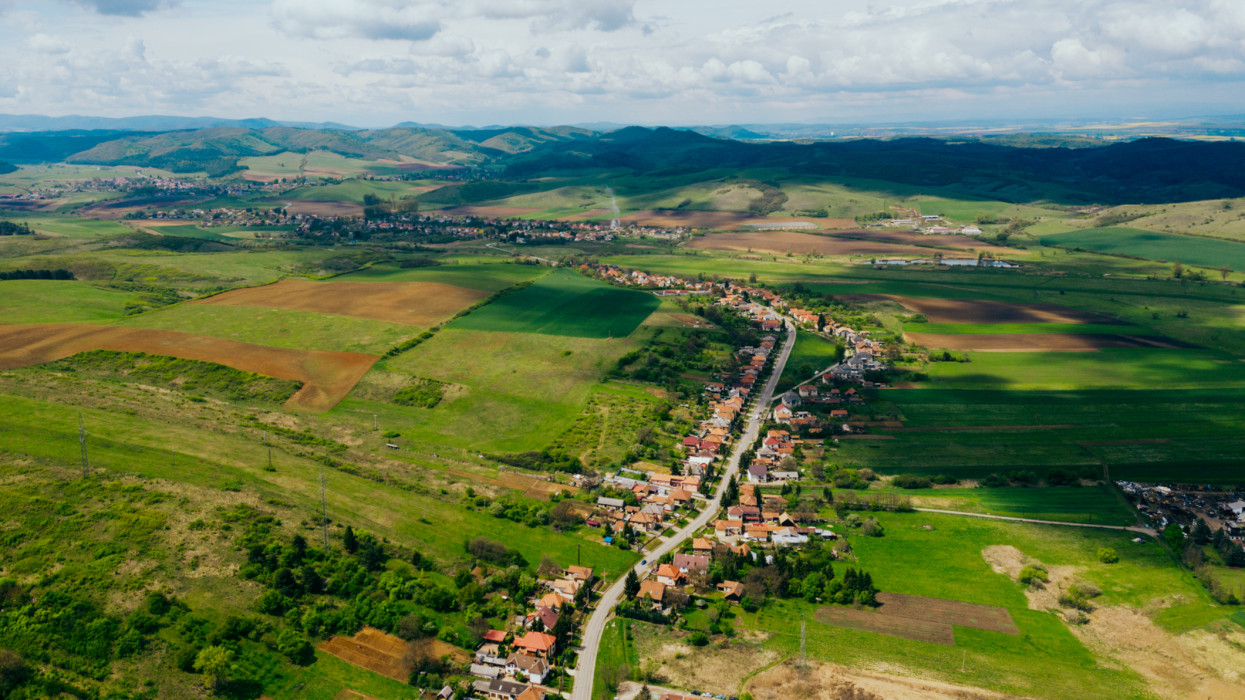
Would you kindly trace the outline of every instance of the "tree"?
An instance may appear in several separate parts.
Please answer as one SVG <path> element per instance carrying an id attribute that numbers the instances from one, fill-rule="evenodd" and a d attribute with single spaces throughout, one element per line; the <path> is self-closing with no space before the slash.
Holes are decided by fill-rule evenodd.
<path id="1" fill-rule="evenodd" d="M 638 694 L 635 696 L 634 700 L 651 700 L 652 696 L 651 692 L 647 684 L 644 684 Z"/>
<path id="2" fill-rule="evenodd" d="M 624 593 L 627 598 L 632 599 L 640 592 L 640 582 L 636 574 L 634 568 L 628 572 L 624 582 Z"/>
<path id="3" fill-rule="evenodd" d="M 295 664 L 306 665 L 314 659 L 314 652 L 310 643 L 303 635 L 291 629 L 285 629 L 277 636 L 277 650 Z"/>
<path id="4" fill-rule="evenodd" d="M 356 551 L 358 544 L 356 536 L 351 526 L 347 526 L 343 535 L 343 545 L 346 551 L 353 554 Z"/>
<path id="5" fill-rule="evenodd" d="M 1172 268 L 1172 277 L 1176 279 L 1182 278 L 1184 274 L 1183 265 L 1178 261 L 1173 263 Z"/>
<path id="6" fill-rule="evenodd" d="M 1192 531 L 1191 536 L 1194 542 L 1199 545 L 1209 544 L 1213 536 L 1209 527 L 1203 519 L 1198 518 Z"/>
<path id="7" fill-rule="evenodd" d="M 233 651 L 221 646 L 209 646 L 199 652 L 194 660 L 193 668 L 205 676 L 204 682 L 207 687 L 213 690 L 217 689 L 225 682 L 226 676 L 231 666 L 234 655 Z"/>
<path id="8" fill-rule="evenodd" d="M 1118 553 L 1114 548 L 1108 547 L 1102 547 L 1097 550 L 1097 557 L 1101 563 L 1112 564 L 1119 562 L 1119 557 Z"/>
<path id="9" fill-rule="evenodd" d="M 1183 552 L 1185 536 L 1179 525 L 1173 522 L 1166 527 L 1163 532 L 1164 539 L 1174 552 L 1178 553 Z"/>
<path id="10" fill-rule="evenodd" d="M 6 649 L 0 649 L 0 696 L 7 696 L 8 692 L 14 690 L 28 679 L 30 675 L 30 669 L 22 658 L 17 654 Z"/>

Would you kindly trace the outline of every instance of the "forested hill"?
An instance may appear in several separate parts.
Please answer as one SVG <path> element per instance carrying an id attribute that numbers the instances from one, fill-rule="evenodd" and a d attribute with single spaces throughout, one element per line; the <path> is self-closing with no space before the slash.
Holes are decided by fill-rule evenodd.
<path id="1" fill-rule="evenodd" d="M 533 128 L 448 129 L 413 126 L 374 130 L 310 129 L 281 126 L 257 128 L 223 127 L 164 132 L 70 131 L 0 134 L 0 162 L 29 163 L 62 161 L 110 165 L 131 165 L 224 176 L 240 170 L 239 159 L 289 152 L 325 151 L 366 160 L 413 158 L 428 163 L 487 168 L 491 176 L 515 179 L 614 172 L 657 176 L 747 170 L 778 179 L 788 176 L 809 176 L 847 180 L 856 179 L 949 190 L 964 195 L 1019 202 L 1044 200 L 1065 203 L 1149 203 L 1245 196 L 1245 143 L 1185 141 L 1151 138 L 1094 147 L 1017 147 L 978 140 L 918 138 L 844 140 L 812 142 L 777 141 L 759 142 L 714 138 L 687 130 L 629 127 L 605 133 L 573 127 Z"/>

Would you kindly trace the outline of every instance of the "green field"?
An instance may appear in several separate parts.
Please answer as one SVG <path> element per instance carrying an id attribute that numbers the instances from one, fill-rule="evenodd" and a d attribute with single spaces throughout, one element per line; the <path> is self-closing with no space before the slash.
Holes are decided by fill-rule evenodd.
<path id="1" fill-rule="evenodd" d="M 810 379 L 817 373 L 836 363 L 843 355 L 843 347 L 811 332 L 800 331 L 796 336 L 796 340 L 787 364 L 776 388 L 776 392 L 782 392 Z"/>
<path id="2" fill-rule="evenodd" d="M 351 281 L 409 282 L 433 282 L 466 288 L 492 292 L 547 274 L 547 269 L 537 266 L 512 264 L 507 262 L 472 264 L 448 264 L 430 267 L 404 268 L 388 263 L 378 264 L 338 278 Z"/>
<path id="3" fill-rule="evenodd" d="M 1125 505 L 1110 486 L 1101 485 L 1081 487 L 1004 488 L 944 488 L 895 491 L 911 498 L 913 505 L 917 507 L 1066 522 L 1130 526 L 1136 523 L 1136 514 L 1129 506 Z"/>
<path id="4" fill-rule="evenodd" d="M 130 327 L 168 330 L 212 336 L 253 344 L 284 348 L 380 354 L 417 333 L 418 329 L 406 325 L 353 317 L 277 308 L 199 304 L 181 304 L 125 319 L 115 324 Z"/>
<path id="5" fill-rule="evenodd" d="M 1097 352 L 1047 353 L 974 352 L 969 362 L 938 362 L 927 365 L 931 386 L 940 388 L 1029 390 L 1036 389 L 1067 391 L 1087 389 L 1171 389 L 1245 386 L 1245 362 L 1226 354 L 1202 350 L 1131 349 L 1104 349 Z"/>
<path id="6" fill-rule="evenodd" d="M 874 428 L 871 432 L 891 436 L 885 440 L 843 440 L 830 459 L 849 466 L 868 466 L 888 473 L 913 472 L 933 476 L 944 473 L 962 478 L 980 479 L 992 473 L 1031 469 L 1041 474 L 1051 467 L 1108 467 L 1112 479 L 1235 482 L 1245 478 L 1239 454 L 1245 447 L 1245 417 L 1239 408 L 1245 396 L 1241 388 L 1214 389 L 1025 391 L 925 389 L 920 390 L 884 389 L 866 404 L 877 419 L 902 420 L 905 430 Z"/>
<path id="7" fill-rule="evenodd" d="M 1046 323 L 908 323 L 903 326 L 904 331 L 918 333 L 941 334 L 1082 334 L 1131 335 L 1152 336 L 1160 334 L 1153 329 L 1135 326 L 1106 324 Z"/>
<path id="8" fill-rule="evenodd" d="M 621 356 L 638 345 L 634 340 L 468 330 L 450 327 L 405 354 L 379 362 L 345 401 L 331 412 L 358 424 L 370 420 L 373 414 L 422 443 L 488 451 L 540 450 L 569 428 L 586 405 L 590 391 Z M 433 409 L 410 408 L 390 404 L 391 395 L 412 376 L 435 379 L 458 388 Z"/>
<path id="9" fill-rule="evenodd" d="M 109 235 L 131 233 L 133 229 L 115 221 L 105 221 L 69 216 L 60 216 L 41 214 L 4 214 L 0 219 L 20 223 L 26 223 L 39 234 L 74 239 L 89 239 Z"/>
<path id="10" fill-rule="evenodd" d="M 852 543 L 860 562 L 881 590 L 1005 607 L 1021 630 L 1020 637 L 962 627 L 955 628 L 955 646 L 946 646 L 827 626 L 812 620 L 813 606 L 801 601 L 782 601 L 753 614 L 740 612 L 736 627 L 763 631 L 771 637 L 764 645 L 788 656 L 800 653 L 800 618 L 808 619 L 806 648 L 812 658 L 853 666 L 884 666 L 889 672 L 970 685 L 1026 696 L 1050 698 L 1103 698 L 1150 697 L 1140 677 L 1085 647 L 1055 614 L 1030 610 L 1019 585 L 990 569 L 981 552 L 992 545 L 1010 545 L 1050 566 L 1072 566 L 1077 578 L 1097 585 L 1103 592 L 1096 605 L 1124 605 L 1142 609 L 1153 601 L 1178 596 L 1182 603 L 1155 613 L 1157 624 L 1176 634 L 1219 621 L 1231 610 L 1212 604 L 1192 576 L 1173 566 L 1169 555 L 1153 541 L 1135 545 L 1132 533 L 996 522 L 967 517 L 919 514 L 879 514 L 886 533 L 882 538 L 852 537 Z M 1122 556 L 1119 564 L 1107 566 L 1096 561 L 1096 550 L 1104 545 L 1114 547 Z"/>
<path id="11" fill-rule="evenodd" d="M 591 338 L 623 338 L 631 334 L 659 305 L 660 301 L 650 293 L 616 288 L 584 277 L 574 272 L 559 269 L 526 289 L 506 296 L 482 309 L 452 323 L 450 327 L 468 330 L 539 334 Z"/>
<path id="12" fill-rule="evenodd" d="M 1245 245 L 1225 240 L 1184 236 L 1120 227 L 1109 227 L 1080 230 L 1043 236 L 1039 239 L 1042 245 L 1081 248 L 1097 252 L 1138 257 L 1159 261 L 1178 261 L 1185 264 L 1217 268 L 1226 266 L 1236 271 L 1245 270 Z"/>
<path id="13" fill-rule="evenodd" d="M 107 322 L 122 318 L 125 307 L 134 297 L 133 293 L 101 288 L 78 281 L 28 280 L 0 280 L 0 323 L 44 323 L 53 322 L 76 323 Z"/>

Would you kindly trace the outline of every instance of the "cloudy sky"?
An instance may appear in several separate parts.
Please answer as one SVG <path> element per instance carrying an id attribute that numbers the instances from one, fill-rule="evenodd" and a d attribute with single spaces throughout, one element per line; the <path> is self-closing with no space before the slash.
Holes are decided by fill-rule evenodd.
<path id="1" fill-rule="evenodd" d="M 1051 118 L 1164 118 L 1245 112 L 1245 0 L 640 0 L 0 0 L 0 113 L 120 116 L 163 114 L 338 121 L 364 126 L 386 126 L 402 120 L 455 124 L 619 122 L 645 124 L 707 124 L 795 122 L 872 122 Z"/>

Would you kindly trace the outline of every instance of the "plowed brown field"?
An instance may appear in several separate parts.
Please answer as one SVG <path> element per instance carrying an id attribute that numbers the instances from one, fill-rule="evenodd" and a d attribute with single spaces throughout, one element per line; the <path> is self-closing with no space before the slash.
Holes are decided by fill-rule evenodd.
<path id="1" fill-rule="evenodd" d="M 835 606 L 819 608 L 815 614 L 815 619 L 827 625 L 888 635 L 913 640 L 946 645 L 954 645 L 954 636 L 952 626 L 945 623 L 919 619 L 888 615 L 878 611 Z"/>
<path id="2" fill-rule="evenodd" d="M 219 364 L 276 378 L 300 381 L 304 386 L 285 403 L 287 407 L 323 412 L 338 404 L 377 360 L 378 356 L 355 353 L 297 350 L 268 347 L 204 336 L 171 331 L 68 324 L 29 324 L 24 325 L 0 325 L 0 369 L 9 369 L 45 363 L 88 351 L 102 349 L 123 352 L 140 352 Z"/>
<path id="3" fill-rule="evenodd" d="M 1101 349 L 1114 348 L 1157 348 L 1170 349 L 1190 346 L 1172 340 L 1138 336 L 1102 334 L 929 334 L 904 332 L 905 342 L 930 348 L 987 352 L 1095 352 Z"/>
<path id="4" fill-rule="evenodd" d="M 891 243 L 945 247 L 976 251 L 1000 251 L 999 247 L 988 244 L 970 236 L 958 235 L 929 235 L 908 231 L 884 229 L 880 230 L 863 230 L 838 232 L 834 235 L 847 237 L 880 241 Z"/>
<path id="5" fill-rule="evenodd" d="M 1015 304 L 983 300 L 944 299 L 878 294 L 857 294 L 838 297 L 847 301 L 871 301 L 886 300 L 896 302 L 908 309 L 926 316 L 931 323 L 1067 323 L 1120 324 L 1119 320 L 1112 317 L 1050 304 Z"/>
<path id="6" fill-rule="evenodd" d="M 429 282 L 376 282 L 285 280 L 274 284 L 234 290 L 192 302 L 198 304 L 280 308 L 356 317 L 426 327 L 447 320 L 460 310 L 488 296 L 488 292 Z"/>
<path id="7" fill-rule="evenodd" d="M 318 648 L 349 663 L 402 682 L 410 680 L 411 664 L 406 658 L 410 645 L 402 639 L 373 628 L 366 627 L 353 637 L 335 637 L 320 644 Z"/>
<path id="8" fill-rule="evenodd" d="M 363 212 L 363 206 L 359 203 L 340 201 L 293 200 L 286 205 L 286 212 L 293 214 L 308 214 L 320 216 L 360 216 Z"/>
<path id="9" fill-rule="evenodd" d="M 881 603 L 880 612 L 891 615 L 932 621 L 1015 635 L 1020 633 L 1009 611 L 1004 608 L 956 601 L 892 593 L 878 593 L 877 600 Z"/>
<path id="10" fill-rule="evenodd" d="M 763 252 L 781 254 L 788 252 L 799 255 L 807 254 L 834 255 L 842 256 L 859 255 L 930 256 L 932 249 L 879 241 L 813 234 L 791 231 L 769 231 L 763 232 L 713 234 L 698 238 L 689 245 L 694 248 L 715 250 Z"/>

